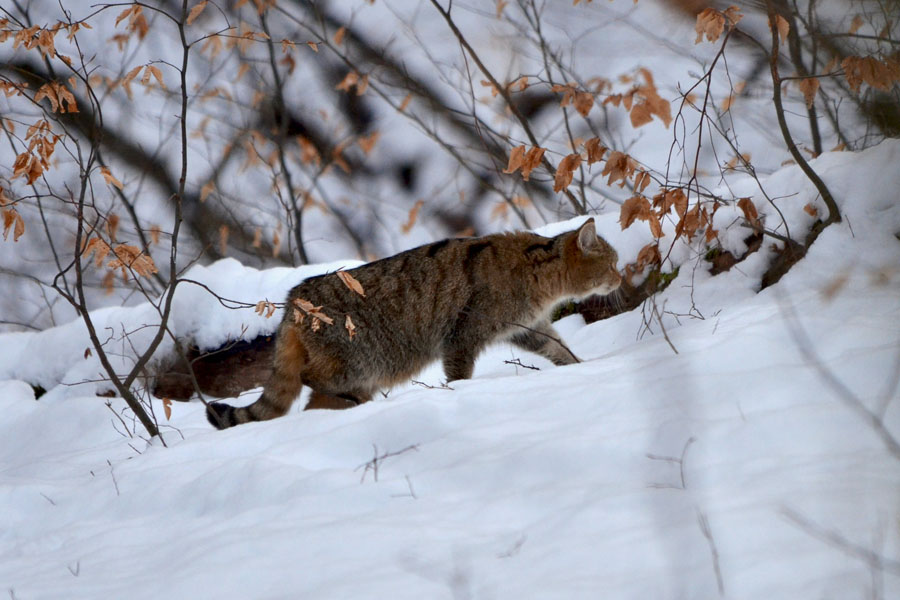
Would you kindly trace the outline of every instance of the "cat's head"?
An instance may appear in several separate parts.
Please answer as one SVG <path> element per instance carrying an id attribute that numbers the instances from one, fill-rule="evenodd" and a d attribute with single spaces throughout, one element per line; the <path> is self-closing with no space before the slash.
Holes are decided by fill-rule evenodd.
<path id="1" fill-rule="evenodd" d="M 573 297 L 582 298 L 592 295 L 605 295 L 617 290 L 623 278 L 616 267 L 618 256 L 614 248 L 596 233 L 594 221 L 591 217 L 578 230 L 565 234 L 564 254 L 567 290 Z"/>

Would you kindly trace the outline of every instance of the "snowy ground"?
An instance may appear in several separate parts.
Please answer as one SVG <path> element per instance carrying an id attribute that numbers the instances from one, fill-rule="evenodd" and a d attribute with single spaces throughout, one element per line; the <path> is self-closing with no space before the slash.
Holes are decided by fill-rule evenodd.
<path id="1" fill-rule="evenodd" d="M 847 219 L 823 233 L 810 252 L 777 286 L 754 293 L 768 254 L 763 250 L 732 271 L 714 278 L 685 260 L 678 277 L 659 301 L 669 311 L 686 313 L 691 301 L 705 318 L 667 317 L 667 331 L 676 355 L 657 329 L 642 336 L 639 311 L 587 326 L 573 316 L 557 325 L 583 363 L 556 369 L 538 357 L 497 346 L 479 361 L 474 379 L 439 390 L 410 385 L 348 412 L 296 411 L 281 419 L 214 432 L 206 423 L 200 403 L 174 404 L 167 447 L 121 436 L 95 384 L 71 385 L 88 374 L 79 327 L 0 336 L 0 585 L 11 598 L 710 598 L 896 598 L 900 590 L 900 459 L 854 406 L 852 397 L 880 415 L 893 440 L 900 438 L 900 399 L 892 382 L 900 369 L 900 211 L 896 199 L 900 143 L 890 142 L 859 155 L 829 154 L 814 162 L 838 196 Z M 235 312 L 218 312 L 186 296 L 175 323 L 182 333 L 231 335 Z M 793 196 L 797 209 L 814 198 L 794 167 L 768 178 L 770 196 Z M 207 268 L 207 276 L 238 294 L 232 262 Z M 28 384 L 44 370 L 60 384 L 36 402 Z M 614 215 L 597 223 L 613 244 L 638 243 L 616 229 Z M 122 330 L 134 328 L 147 314 L 121 312 Z M 250 310 L 240 313 L 254 332 L 269 327 Z M 542 369 L 535 371 L 504 363 L 515 356 Z M 842 395 L 820 371 L 839 379 L 853 397 Z M 265 276 L 289 286 L 293 274 L 283 271 Z M 433 368 L 421 379 L 437 384 L 441 372 Z M 250 282 L 246 293 L 256 295 L 264 283 Z M 374 471 L 368 461 L 389 452 Z"/>

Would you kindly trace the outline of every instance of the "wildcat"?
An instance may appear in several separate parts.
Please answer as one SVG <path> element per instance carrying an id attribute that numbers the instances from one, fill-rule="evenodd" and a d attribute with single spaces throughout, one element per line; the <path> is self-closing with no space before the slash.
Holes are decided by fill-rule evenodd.
<path id="1" fill-rule="evenodd" d="M 266 420 L 284 415 L 305 384 L 313 390 L 307 408 L 347 408 L 370 400 L 376 391 L 407 381 L 428 364 L 441 358 L 448 382 L 471 377 L 476 356 L 492 341 L 505 339 L 522 348 L 543 355 L 559 366 L 580 362 L 560 340 L 548 319 L 553 307 L 562 300 L 612 292 L 621 284 L 616 251 L 596 233 L 593 218 L 576 230 L 549 239 L 532 233 L 520 232 L 438 241 L 346 271 L 308 278 L 290 290 L 283 319 L 277 333 L 273 375 L 256 403 L 239 409 L 223 403 L 209 403 L 206 414 L 211 424 L 220 429 L 251 421 Z"/>

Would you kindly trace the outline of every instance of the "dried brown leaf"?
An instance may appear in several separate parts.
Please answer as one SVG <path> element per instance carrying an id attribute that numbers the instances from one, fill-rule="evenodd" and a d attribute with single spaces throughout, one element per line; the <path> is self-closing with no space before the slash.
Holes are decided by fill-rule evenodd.
<path id="1" fill-rule="evenodd" d="M 321 321 L 329 325 L 333 325 L 333 319 L 331 318 L 321 310 L 323 306 L 316 306 L 304 299 L 296 298 L 291 302 L 310 316 L 314 317 L 313 322 L 314 323 Z M 313 330 L 317 330 L 319 325 L 312 324 Z"/>
<path id="2" fill-rule="evenodd" d="M 282 242 L 280 235 L 280 231 L 276 230 L 273 236 L 272 249 L 272 254 L 273 258 L 279 255 Z"/>
<path id="3" fill-rule="evenodd" d="M 729 28 L 732 28 L 738 24 L 743 17 L 738 6 L 732 5 L 724 11 L 724 15 L 729 22 Z"/>
<path id="4" fill-rule="evenodd" d="M 645 197 L 641 195 L 635 195 L 624 202 L 620 210 L 620 216 L 619 220 L 622 231 L 627 228 L 637 219 L 646 220 L 651 216 L 651 209 L 649 200 Z"/>
<path id="5" fill-rule="evenodd" d="M 581 164 L 581 156 L 577 153 L 573 153 L 568 155 L 561 160 L 557 168 L 554 181 L 554 192 L 559 192 L 565 189 L 571 184 L 574 174 L 575 169 Z"/>
<path id="6" fill-rule="evenodd" d="M 100 170 L 103 177 L 107 184 L 112 185 L 116 187 L 121 190 L 123 189 L 123 184 L 114 176 L 112 174 L 109 168 L 105 166 L 101 166 Z"/>
<path id="7" fill-rule="evenodd" d="M 659 244 L 655 242 L 646 245 L 638 253 L 636 261 L 636 265 L 641 272 L 645 266 L 661 264 L 661 257 L 658 245 Z"/>
<path id="8" fill-rule="evenodd" d="M 773 30 L 777 29 L 778 34 L 780 43 L 782 44 L 786 41 L 789 34 L 790 28 L 789 22 L 780 15 L 776 15 L 775 20 L 775 26 Z M 770 21 L 770 28 L 772 28 L 772 24 Z"/>
<path id="9" fill-rule="evenodd" d="M 681 188 L 677 188 L 677 189 L 666 191 L 666 204 L 674 207 L 676 213 L 680 219 L 683 219 L 688 210 L 688 197 Z"/>
<path id="10" fill-rule="evenodd" d="M 541 162 L 545 152 L 545 149 L 540 147 L 532 147 L 527 153 L 524 158 L 524 161 L 521 167 L 522 176 L 524 181 L 528 181 L 532 170 L 538 166 Z"/>
<path id="11" fill-rule="evenodd" d="M 186 25 L 191 25 L 203 11 L 208 3 L 207 0 L 204 0 L 198 4 L 191 9 L 186 20 Z"/>
<path id="12" fill-rule="evenodd" d="M 117 17 L 115 23 L 116 27 L 124 19 L 129 17 L 134 10 L 139 7 L 137 5 L 133 5 L 120 13 Z"/>
<path id="13" fill-rule="evenodd" d="M 599 138 L 595 137 L 590 139 L 585 142 L 584 146 L 587 153 L 587 159 L 588 165 L 591 165 L 602 160 L 603 156 L 608 149 L 602 145 Z"/>
<path id="14" fill-rule="evenodd" d="M 525 145 L 520 145 L 520 146 L 513 148 L 510 154 L 507 168 L 502 172 L 508 174 L 513 173 L 523 166 L 525 158 Z"/>
<path id="15" fill-rule="evenodd" d="M 729 111 L 735 99 L 734 93 L 730 93 L 728 97 L 722 102 L 721 108 L 723 112 Z"/>
<path id="16" fill-rule="evenodd" d="M 130 268 L 140 276 L 148 277 L 158 271 L 151 257 L 143 253 L 137 248 L 133 246 L 125 244 L 121 244 L 112 249 L 117 258 L 112 261 L 106 266 L 111 269 L 123 268 L 123 277 L 126 268 Z"/>
<path id="17" fill-rule="evenodd" d="M 480 83 L 482 87 L 489 87 L 492 97 L 496 97 L 498 95 L 499 91 L 493 83 L 487 80 L 481 80 Z"/>
<path id="18" fill-rule="evenodd" d="M 200 193 L 200 201 L 205 202 L 209 196 L 215 189 L 215 185 L 214 181 L 209 181 L 202 186 Z"/>
<path id="19" fill-rule="evenodd" d="M 577 90 L 573 84 L 568 85 L 556 84 L 551 87 L 551 91 L 558 93 L 563 92 L 563 97 L 560 102 L 560 107 L 566 107 L 574 101 Z"/>
<path id="20" fill-rule="evenodd" d="M 652 177 L 650 175 L 646 170 L 641 172 L 642 177 L 640 182 L 635 181 L 635 190 L 640 193 L 644 192 L 645 189 L 649 186 L 652 181 Z"/>
<path id="21" fill-rule="evenodd" d="M 714 8 L 706 8 L 698 14 L 695 25 L 695 29 L 697 36 L 695 43 L 700 43 L 705 35 L 708 41 L 713 42 L 717 40 L 721 35 L 724 29 L 725 23 L 725 16 Z"/>
<path id="22" fill-rule="evenodd" d="M 620 185 L 624 185 L 626 179 L 632 175 L 636 168 L 636 163 L 627 154 L 617 151 L 612 151 L 607 158 L 605 165 L 601 175 L 608 176 L 607 186 L 616 181 L 621 181 Z"/>
<path id="23" fill-rule="evenodd" d="M 342 91 L 349 92 L 350 87 L 356 86 L 359 80 L 359 75 L 354 71 L 349 71 L 345 76 L 334 88 Z"/>
<path id="24" fill-rule="evenodd" d="M 574 96 L 574 106 L 579 113 L 584 117 L 587 117 L 594 103 L 594 96 L 589 92 L 576 92 Z"/>
<path id="25" fill-rule="evenodd" d="M 345 320 L 345 328 L 348 332 L 349 337 L 352 342 L 356 334 L 356 327 L 352 320 L 350 315 L 347 313 Z"/>
<path id="26" fill-rule="evenodd" d="M 638 128 L 652 121 L 652 116 L 648 105 L 642 102 L 634 106 L 630 113 L 631 124 L 634 128 Z"/>
<path id="27" fill-rule="evenodd" d="M 747 197 L 738 200 L 737 205 L 742 211 L 748 222 L 755 226 L 758 222 L 758 213 L 756 208 L 751 199 Z"/>
<path id="28" fill-rule="evenodd" d="M 404 234 L 408 234 L 411 230 L 415 223 L 417 219 L 418 214 L 420 210 L 424 204 L 424 200 L 418 199 L 409 212 L 407 222 L 402 225 L 401 229 Z"/>
<path id="29" fill-rule="evenodd" d="M 154 65 L 149 65 L 145 68 L 153 75 L 160 87 L 164 90 L 168 89 L 167 88 L 164 82 L 161 70 Z"/>
<path id="30" fill-rule="evenodd" d="M 14 208 L 2 209 L 3 223 L 3 238 L 5 242 L 11 229 L 13 233 L 14 242 L 17 242 L 20 236 L 24 234 L 25 228 L 24 222 L 20 214 Z"/>
<path id="31" fill-rule="evenodd" d="M 106 224 L 107 230 L 109 237 L 112 242 L 116 242 L 116 238 L 120 219 L 118 215 L 114 213 L 111 213 L 108 218 Z"/>
<path id="32" fill-rule="evenodd" d="M 230 231 L 227 224 L 222 224 L 218 230 L 219 234 L 219 254 L 223 256 L 227 255 L 228 241 Z"/>
<path id="33" fill-rule="evenodd" d="M 369 135 L 358 138 L 357 143 L 367 156 L 371 151 L 379 138 L 380 134 L 378 131 L 374 131 Z"/>
<path id="34" fill-rule="evenodd" d="M 365 298 L 365 293 L 363 288 L 359 281 L 354 278 L 349 272 L 341 270 L 337 271 L 337 275 L 345 285 L 352 291 Z"/>
<path id="35" fill-rule="evenodd" d="M 105 274 L 102 280 L 101 284 L 104 289 L 104 293 L 108 296 L 113 294 L 114 290 L 115 271 L 109 269 Z"/>
<path id="36" fill-rule="evenodd" d="M 357 96 L 363 95 L 366 91 L 368 87 L 369 83 L 369 78 L 367 73 L 360 79 L 356 86 L 356 92 Z"/>
<path id="37" fill-rule="evenodd" d="M 676 238 L 683 234 L 686 235 L 689 241 L 695 235 L 701 224 L 700 208 L 699 204 L 694 206 L 691 210 L 687 211 L 677 225 L 675 230 Z"/>
<path id="38" fill-rule="evenodd" d="M 864 83 L 883 91 L 889 91 L 900 79 L 900 60 L 890 57 L 882 61 L 873 56 L 864 57 L 854 56 L 848 56 L 841 62 L 848 84 L 855 93 L 859 91 L 860 84 Z"/>
<path id="39" fill-rule="evenodd" d="M 39 88 L 34 97 L 34 102 L 39 103 L 42 99 L 47 98 L 51 104 L 51 111 L 56 113 L 59 109 L 59 103 L 56 92 L 51 84 L 52 83 L 46 83 Z"/>
<path id="40" fill-rule="evenodd" d="M 810 77 L 798 80 L 798 86 L 801 91 L 802 92 L 808 108 L 812 107 L 820 84 L 819 79 L 815 77 Z"/>
<path id="41" fill-rule="evenodd" d="M 648 217 L 648 220 L 651 232 L 654 238 L 660 238 L 665 236 L 662 230 L 661 223 L 659 219 L 655 214 L 651 212 Z"/>
<path id="42" fill-rule="evenodd" d="M 13 179 L 22 176 L 26 178 L 28 185 L 32 184 L 35 180 L 41 176 L 44 170 L 41 160 L 29 152 L 25 152 L 17 156 L 13 166 Z"/>

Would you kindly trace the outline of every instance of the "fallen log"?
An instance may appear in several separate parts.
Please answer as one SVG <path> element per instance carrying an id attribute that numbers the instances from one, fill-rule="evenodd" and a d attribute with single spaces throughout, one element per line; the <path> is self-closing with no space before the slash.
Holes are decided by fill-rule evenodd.
<path id="1" fill-rule="evenodd" d="M 205 396 L 221 398 L 235 397 L 247 390 L 263 386 L 271 375 L 275 335 L 266 335 L 247 341 L 242 340 L 231 342 L 217 349 L 201 351 L 195 346 L 188 347 L 183 358 L 165 366 L 156 373 L 152 392 L 156 397 L 187 401 L 199 390 Z"/>

